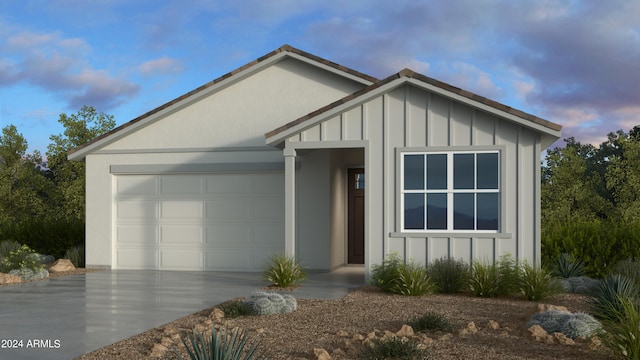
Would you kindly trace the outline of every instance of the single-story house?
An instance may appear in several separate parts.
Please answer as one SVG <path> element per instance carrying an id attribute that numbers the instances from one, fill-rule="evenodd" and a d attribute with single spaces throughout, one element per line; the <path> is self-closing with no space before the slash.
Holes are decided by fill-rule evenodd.
<path id="1" fill-rule="evenodd" d="M 561 126 L 406 69 L 381 80 L 286 45 L 266 55 L 122 125 L 84 145 L 69 152 L 68 159 L 86 162 L 86 266 L 119 269 L 213 270 L 260 271 L 274 253 L 293 255 L 311 270 L 330 270 L 350 264 L 364 264 L 367 273 L 391 252 L 424 264 L 442 257 L 495 260 L 505 253 L 537 265 L 540 261 L 540 153 L 560 137 Z"/>

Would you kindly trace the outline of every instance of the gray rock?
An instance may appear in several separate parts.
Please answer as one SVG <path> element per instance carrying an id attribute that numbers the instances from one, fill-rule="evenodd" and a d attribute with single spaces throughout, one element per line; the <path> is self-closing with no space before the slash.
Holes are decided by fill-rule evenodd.
<path id="1" fill-rule="evenodd" d="M 45 264 L 52 263 L 56 260 L 54 256 L 50 255 L 36 254 L 33 255 L 36 256 L 36 260 L 41 264 Z"/>
<path id="2" fill-rule="evenodd" d="M 27 281 L 44 279 L 49 277 L 49 272 L 44 269 L 37 271 L 32 270 L 28 268 L 24 268 L 16 270 L 11 270 L 8 274 L 13 275 L 20 276 L 23 281 Z"/>

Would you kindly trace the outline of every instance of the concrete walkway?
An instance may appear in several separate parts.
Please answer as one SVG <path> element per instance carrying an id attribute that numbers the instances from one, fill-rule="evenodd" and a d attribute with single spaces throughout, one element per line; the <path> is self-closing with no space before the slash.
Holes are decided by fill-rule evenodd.
<path id="1" fill-rule="evenodd" d="M 0 359 L 71 359 L 198 311 L 215 305 L 235 297 L 247 296 L 264 286 L 259 273 L 221 272 L 188 272 L 115 270 L 96 272 L 4 287 L 0 287 Z M 364 284 L 363 268 L 346 267 L 330 273 L 311 273 L 304 286 L 291 293 L 297 298 L 329 299 L 342 297 L 351 290 Z"/>

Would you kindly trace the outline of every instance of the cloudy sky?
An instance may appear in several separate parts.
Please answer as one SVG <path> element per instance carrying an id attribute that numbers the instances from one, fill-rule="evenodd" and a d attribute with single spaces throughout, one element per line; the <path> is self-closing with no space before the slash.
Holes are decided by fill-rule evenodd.
<path id="1" fill-rule="evenodd" d="M 575 0 L 411 0 L 324 0 L 320 1 L 292 0 L 8 0 L 0 2 L 0 128 L 13 123 L 27 139 L 31 148 L 45 152 L 51 135 L 63 132 L 57 121 L 60 113 L 73 114 L 84 105 L 92 105 L 100 111 L 114 115 L 119 125 L 286 44 L 379 78 L 387 77 L 405 67 L 563 125 L 563 137 L 574 136 L 578 141 L 598 144 L 606 139 L 607 133 L 621 129 L 627 131 L 640 122 L 640 1 L 630 0 L 585 1 Z"/>

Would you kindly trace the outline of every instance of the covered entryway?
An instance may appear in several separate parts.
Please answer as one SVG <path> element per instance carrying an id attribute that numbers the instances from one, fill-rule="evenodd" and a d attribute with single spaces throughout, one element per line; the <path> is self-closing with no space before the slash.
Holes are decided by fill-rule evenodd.
<path id="1" fill-rule="evenodd" d="M 348 255 L 348 264 L 364 264 L 364 249 L 365 243 L 364 239 L 365 221 L 365 168 L 352 168 L 348 170 L 348 178 L 347 182 L 348 190 Z"/>
<path id="2" fill-rule="evenodd" d="M 284 224 L 284 180 L 282 172 L 258 172 L 254 173 L 179 174 L 114 175 L 115 196 L 113 209 L 114 235 L 114 268 L 123 269 L 201 270 L 234 270 L 253 271 L 260 270 L 270 255 L 283 252 Z"/>

